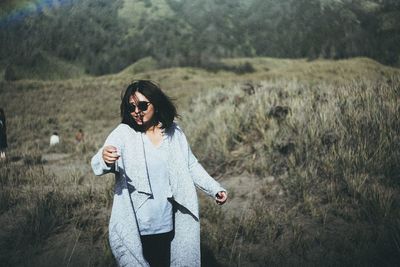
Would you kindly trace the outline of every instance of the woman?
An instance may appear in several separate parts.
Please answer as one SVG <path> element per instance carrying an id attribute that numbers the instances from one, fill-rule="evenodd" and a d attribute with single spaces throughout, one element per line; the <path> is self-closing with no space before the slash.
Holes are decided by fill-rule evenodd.
<path id="1" fill-rule="evenodd" d="M 110 246 L 119 266 L 200 266 L 200 232 L 198 203 L 195 186 L 214 198 L 218 204 L 224 204 L 227 199 L 227 193 L 202 167 L 192 153 L 182 130 L 174 123 L 177 113 L 175 106 L 155 83 L 145 80 L 138 80 L 128 86 L 122 99 L 120 107 L 122 123 L 113 130 L 106 140 L 104 145 L 92 159 L 92 167 L 95 174 L 100 175 L 114 171 L 116 178 L 114 198 L 109 227 Z"/>
<path id="2" fill-rule="evenodd" d="M 6 158 L 6 156 L 5 151 L 8 146 L 7 144 L 6 125 L 6 121 L 4 111 L 1 107 L 0 109 L 0 160 L 5 160 Z"/>

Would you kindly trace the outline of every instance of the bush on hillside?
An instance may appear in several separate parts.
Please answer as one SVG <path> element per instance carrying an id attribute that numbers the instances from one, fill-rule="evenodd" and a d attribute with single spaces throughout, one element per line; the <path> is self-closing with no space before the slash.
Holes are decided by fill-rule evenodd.
<path id="1" fill-rule="evenodd" d="M 237 74 L 242 74 L 251 73 L 255 71 L 255 70 L 251 63 L 250 62 L 246 62 L 242 64 L 236 65 L 229 65 L 224 63 L 220 61 L 208 61 L 210 62 L 205 62 L 198 66 L 210 72 L 217 73 L 215 72 L 222 71 L 226 71 L 233 72 Z"/>
<path id="2" fill-rule="evenodd" d="M 10 65 L 8 65 L 5 70 L 4 75 L 4 80 L 9 81 L 13 81 L 17 80 L 17 77 L 15 72 L 12 66 Z"/>

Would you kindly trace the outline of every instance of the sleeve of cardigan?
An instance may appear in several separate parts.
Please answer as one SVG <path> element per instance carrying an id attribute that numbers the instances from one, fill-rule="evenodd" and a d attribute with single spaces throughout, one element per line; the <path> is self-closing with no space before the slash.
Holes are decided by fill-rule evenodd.
<path id="1" fill-rule="evenodd" d="M 188 161 L 188 165 L 191 176 L 196 187 L 204 192 L 211 197 L 215 197 L 218 192 L 222 191 L 226 191 L 216 180 L 211 177 L 198 161 L 192 152 L 188 143 L 186 137 L 183 132 L 179 129 L 180 130 L 187 155 Z"/>
<path id="2" fill-rule="evenodd" d="M 106 140 L 104 144 L 93 157 L 92 156 L 91 163 L 92 169 L 95 175 L 99 176 L 108 173 L 115 171 L 113 166 L 108 166 L 105 162 L 102 157 L 102 152 L 104 147 L 108 145 L 111 145 L 117 148 L 117 150 L 121 153 L 122 149 L 122 145 L 121 126 L 119 126 L 113 130 L 109 135 Z"/>
<path id="3" fill-rule="evenodd" d="M 196 157 L 193 154 L 189 146 L 188 145 L 189 161 L 189 168 L 191 175 L 196 187 L 203 191 L 204 192 L 208 195 L 212 197 L 215 197 L 218 192 L 223 191 L 227 192 L 226 191 L 216 180 L 211 177 L 198 161 Z"/>

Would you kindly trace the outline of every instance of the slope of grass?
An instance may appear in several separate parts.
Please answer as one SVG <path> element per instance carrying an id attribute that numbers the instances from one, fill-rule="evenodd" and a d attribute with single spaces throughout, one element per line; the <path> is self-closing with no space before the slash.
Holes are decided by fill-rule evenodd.
<path id="1" fill-rule="evenodd" d="M 358 79 L 367 77 L 372 79 L 376 79 L 383 76 L 391 75 L 398 72 L 395 68 L 385 66 L 369 58 L 357 58 L 338 60 L 324 60 L 320 59 L 311 61 L 304 59 L 299 59 L 295 60 L 289 59 L 259 58 L 240 58 L 238 59 L 225 59 L 223 62 L 229 65 L 239 65 L 248 62 L 257 70 L 252 76 L 259 79 L 265 78 L 268 79 L 288 79 L 288 78 L 311 82 L 316 81 L 316 82 L 325 81 L 341 83 L 353 79 Z"/>
<path id="2" fill-rule="evenodd" d="M 158 66 L 157 61 L 150 57 L 147 57 L 137 61 L 120 72 L 118 75 L 125 76 L 134 76 L 139 74 L 140 73 L 152 71 L 158 69 Z"/>
<path id="3" fill-rule="evenodd" d="M 248 202 L 247 206 L 229 220 L 225 219 L 232 211 L 228 211 L 224 214 L 209 207 L 205 210 L 207 222 L 203 235 L 213 235 L 205 240 L 217 253 L 219 260 L 229 267 L 234 262 L 241 262 L 243 266 L 329 265 L 352 266 L 356 265 L 393 266 L 399 259 L 398 244 L 400 240 L 400 189 L 398 181 L 400 175 L 399 108 L 400 104 L 399 75 L 371 81 L 367 79 L 351 81 L 339 87 L 325 84 L 312 85 L 291 81 L 262 82 L 250 92 L 245 88 L 218 89 L 194 100 L 191 105 L 192 109 L 185 114 L 183 124 L 199 158 L 214 175 L 219 175 L 230 184 L 230 192 L 234 193 L 231 201 Z M 244 184 L 229 182 L 230 177 L 244 174 L 248 177 L 244 183 L 254 184 L 252 189 L 247 195 L 243 195 Z"/>
<path id="4" fill-rule="evenodd" d="M 202 231 L 202 245 L 207 267 L 215 259 L 223 266 L 345 265 L 390 266 L 398 262 L 400 236 L 399 221 L 399 126 L 400 72 L 364 58 L 335 61 L 282 60 L 269 58 L 228 59 L 224 63 L 238 66 L 248 62 L 256 71 L 239 75 L 229 71 L 210 72 L 204 69 L 186 68 L 126 72 L 96 78 L 86 77 L 61 81 L 34 81 L 0 82 L 0 106 L 5 109 L 8 125 L 9 161 L 0 163 L 0 220 L 3 227 L 0 231 L 1 262 L 14 266 L 30 265 L 24 259 L 32 259 L 31 264 L 43 266 L 66 265 L 111 266 L 113 261 L 107 242 L 107 222 L 111 205 L 113 176 L 94 177 L 89 166 L 89 159 L 102 144 L 106 136 L 119 121 L 120 93 L 132 79 L 143 78 L 158 81 L 169 95 L 175 96 L 182 118 L 180 123 L 187 134 L 193 150 L 209 172 L 219 179 L 229 189 L 230 201 L 222 209 L 201 197 Z M 59 131 L 62 144 L 52 148 L 47 147 L 52 131 Z M 81 127 L 86 135 L 85 143 L 74 143 L 74 134 Z"/>

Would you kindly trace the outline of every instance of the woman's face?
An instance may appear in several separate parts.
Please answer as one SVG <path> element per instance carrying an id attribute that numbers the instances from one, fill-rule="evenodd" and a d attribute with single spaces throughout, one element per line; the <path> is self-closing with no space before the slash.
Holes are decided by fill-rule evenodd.
<path id="1" fill-rule="evenodd" d="M 129 110 L 131 115 L 134 119 L 137 124 L 137 125 L 144 126 L 152 122 L 153 117 L 155 112 L 154 107 L 154 106 L 144 95 L 139 92 L 135 92 L 129 99 L 130 106 L 130 110 Z"/>

